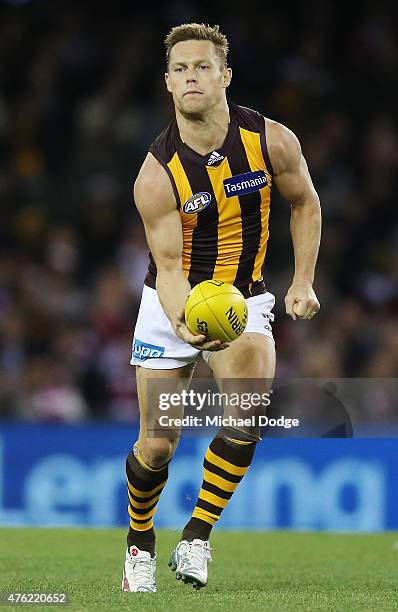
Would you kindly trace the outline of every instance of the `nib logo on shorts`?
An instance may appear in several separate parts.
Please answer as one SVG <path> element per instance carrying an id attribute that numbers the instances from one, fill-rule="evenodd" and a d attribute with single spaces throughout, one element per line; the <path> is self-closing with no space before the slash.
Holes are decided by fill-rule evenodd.
<path id="1" fill-rule="evenodd" d="M 213 151 L 209 157 L 207 162 L 206 165 L 209 166 L 215 166 L 220 164 L 224 158 L 224 156 L 220 155 L 217 151 Z"/>
<path id="2" fill-rule="evenodd" d="M 257 191 L 265 187 L 268 183 L 264 170 L 258 170 L 234 176 L 223 181 L 225 194 L 227 198 L 246 194 Z"/>
<path id="3" fill-rule="evenodd" d="M 134 337 L 133 346 L 133 357 L 143 361 L 147 359 L 154 358 L 159 358 L 163 357 L 165 351 L 165 347 L 149 344 L 151 343 L 146 343 Z"/>

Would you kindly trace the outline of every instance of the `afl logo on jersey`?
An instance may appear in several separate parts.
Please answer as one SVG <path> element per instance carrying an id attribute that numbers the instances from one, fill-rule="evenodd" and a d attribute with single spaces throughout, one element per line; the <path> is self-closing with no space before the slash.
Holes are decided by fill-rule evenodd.
<path id="1" fill-rule="evenodd" d="M 211 199 L 211 195 L 207 192 L 201 192 L 191 196 L 183 205 L 183 212 L 187 214 L 192 214 L 200 212 L 209 206 Z"/>

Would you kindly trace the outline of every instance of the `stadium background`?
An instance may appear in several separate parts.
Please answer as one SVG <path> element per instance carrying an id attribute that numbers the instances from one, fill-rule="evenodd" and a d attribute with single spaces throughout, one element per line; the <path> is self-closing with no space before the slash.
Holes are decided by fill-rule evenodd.
<path id="1" fill-rule="evenodd" d="M 132 334 L 147 264 L 147 251 L 142 227 L 131 200 L 131 187 L 147 147 L 173 112 L 163 84 L 163 38 L 172 25 L 191 20 L 219 23 L 231 41 L 230 64 L 235 72 L 228 98 L 237 103 L 252 107 L 292 128 L 299 137 L 323 205 L 324 230 L 316 282 L 323 309 L 313 322 L 292 323 L 284 314 L 283 299 L 293 271 L 289 231 L 289 206 L 275 195 L 271 213 L 271 230 L 265 277 L 277 298 L 275 327 L 279 377 L 336 378 L 394 378 L 398 368 L 398 227 L 396 211 L 398 148 L 395 84 L 398 50 L 393 30 L 394 3 L 303 2 L 293 6 L 253 3 L 238 10 L 223 2 L 116 3 L 105 8 L 93 3 L 13 1 L 0 3 L 0 279 L 0 524 L 97 525 L 127 525 L 123 460 L 135 438 L 138 414 L 133 369 L 128 365 Z M 264 440 L 245 483 L 222 519 L 224 527 L 372 530 L 398 528 L 396 442 L 380 440 Z M 170 481 L 159 506 L 158 525 L 175 528 L 184 525 L 201 479 L 201 458 L 207 440 L 186 438 L 173 461 Z M 397 418 L 377 402 L 370 402 L 363 417 L 370 423 Z M 200 365 L 196 375 L 206 375 L 205 365 Z"/>

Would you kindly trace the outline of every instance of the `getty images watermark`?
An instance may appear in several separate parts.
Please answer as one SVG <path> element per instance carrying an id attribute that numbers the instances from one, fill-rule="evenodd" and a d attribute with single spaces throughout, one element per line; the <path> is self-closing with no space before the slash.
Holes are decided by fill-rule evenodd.
<path id="1" fill-rule="evenodd" d="M 232 392 L 226 393 L 208 390 L 202 393 L 192 389 L 169 393 L 164 392 L 159 394 L 159 410 L 165 413 L 158 416 L 158 425 L 163 428 L 175 428 L 186 427 L 190 428 L 213 427 L 274 427 L 288 429 L 300 426 L 300 420 L 296 418 L 287 418 L 282 415 L 275 418 L 264 415 L 266 408 L 270 406 L 272 391 L 260 393 L 252 392 Z M 168 412 L 180 408 L 187 408 L 199 412 L 211 410 L 211 414 L 178 416 L 171 416 Z M 214 414 L 214 411 L 223 409 L 224 414 Z M 255 414 L 245 414 L 249 410 Z"/>

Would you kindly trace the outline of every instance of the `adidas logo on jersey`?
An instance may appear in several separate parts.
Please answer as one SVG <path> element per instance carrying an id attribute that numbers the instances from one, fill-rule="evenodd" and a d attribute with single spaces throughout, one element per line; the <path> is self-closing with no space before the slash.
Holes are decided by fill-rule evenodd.
<path id="1" fill-rule="evenodd" d="M 224 156 L 220 155 L 218 152 L 214 151 L 213 151 L 209 157 L 207 162 L 206 165 L 211 166 L 213 166 L 219 164 L 224 158 Z"/>

